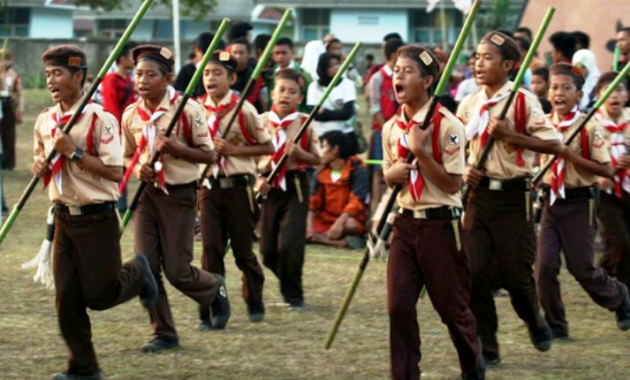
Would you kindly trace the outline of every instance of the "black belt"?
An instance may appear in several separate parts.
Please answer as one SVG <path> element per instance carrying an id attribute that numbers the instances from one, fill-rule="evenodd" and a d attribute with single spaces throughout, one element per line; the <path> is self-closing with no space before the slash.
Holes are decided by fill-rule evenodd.
<path id="1" fill-rule="evenodd" d="M 413 210 L 401 208 L 399 211 L 402 215 L 409 216 L 416 219 L 433 220 L 449 220 L 461 217 L 461 209 L 455 207 L 443 206 L 443 207 L 424 209 L 426 210 Z"/>
<path id="2" fill-rule="evenodd" d="M 563 199 L 567 200 L 574 199 L 590 199 L 594 197 L 596 189 L 592 186 L 586 187 L 570 188 L 565 188 L 564 193 L 565 191 L 565 198 L 558 198 L 558 202 Z M 545 198 L 550 198 L 551 189 L 549 186 L 543 186 L 542 188 Z"/>
<path id="3" fill-rule="evenodd" d="M 529 190 L 529 178 L 523 177 L 503 180 L 486 177 L 482 177 L 479 183 L 478 187 L 496 191 L 517 191 L 524 192 Z"/>
<path id="4" fill-rule="evenodd" d="M 206 178 L 209 184 L 211 189 L 226 189 L 240 187 L 245 187 L 252 186 L 254 182 L 254 176 L 251 174 L 243 174 L 239 175 L 223 176 L 217 178 L 211 177 Z"/>
<path id="5" fill-rule="evenodd" d="M 93 214 L 101 213 L 109 211 L 114 211 L 116 208 L 116 202 L 106 202 L 104 203 L 83 205 L 81 206 L 70 206 L 62 204 L 55 204 L 55 211 L 61 214 L 68 214 L 72 216 L 83 216 Z"/>

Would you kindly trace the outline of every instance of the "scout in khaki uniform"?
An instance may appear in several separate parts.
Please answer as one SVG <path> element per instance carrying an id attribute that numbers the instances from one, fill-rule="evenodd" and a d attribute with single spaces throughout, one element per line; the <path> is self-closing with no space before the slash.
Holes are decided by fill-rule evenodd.
<path id="1" fill-rule="evenodd" d="M 170 283 L 177 289 L 204 307 L 212 309 L 213 323 L 223 328 L 230 317 L 230 306 L 223 277 L 191 266 L 193 258 L 193 230 L 196 211 L 196 182 L 200 163 L 208 164 L 214 162 L 213 144 L 207 132 L 203 111 L 199 104 L 191 100 L 186 105 L 169 139 L 163 135 L 182 99 L 170 85 L 174 62 L 170 50 L 159 46 L 143 45 L 135 48 L 132 53 L 136 69 L 136 86 L 140 99 L 127 108 L 123 116 L 123 133 L 124 151 L 127 167 L 132 167 L 141 180 L 148 183 L 138 205 L 134 219 L 136 248 L 147 255 L 158 284 L 159 296 L 156 306 L 149 311 L 155 338 L 141 348 L 144 353 L 177 347 L 179 342 L 161 274 L 162 270 Z M 148 163 L 156 150 L 163 154 L 153 169 Z"/>
<path id="2" fill-rule="evenodd" d="M 598 216 L 603 225 L 603 236 L 606 246 L 606 250 L 599 264 L 612 276 L 616 277 L 627 286 L 630 286 L 630 159 L 627 150 L 630 145 L 630 108 L 623 109 L 623 105 L 629 97 L 629 90 L 622 82 L 599 110 L 600 120 L 604 127 L 604 137 L 607 142 L 610 151 L 614 175 L 612 179 L 599 177 L 598 181 L 601 191 L 601 201 Z M 595 90 L 596 94 L 602 95 L 617 75 L 614 71 L 601 75 Z"/>
<path id="3" fill-rule="evenodd" d="M 555 338 L 567 338 L 569 334 L 558 278 L 561 262 L 559 253 L 562 249 L 568 270 L 597 304 L 612 311 L 616 311 L 619 329 L 627 330 L 630 326 L 630 301 L 627 287 L 609 276 L 604 269 L 594 266 L 595 204 L 596 197 L 595 186 L 598 176 L 611 177 L 610 158 L 600 122 L 589 122 L 566 150 L 562 158 L 557 159 L 543 179 L 544 198 L 536 265 L 536 283 L 541 306 Z M 550 85 L 549 98 L 555 110 L 548 118 L 565 140 L 581 123 L 585 117 L 578 109 L 584 80 L 579 69 L 567 64 L 554 64 L 550 70 Z M 545 154 L 540 161 L 545 162 L 552 158 Z"/>
<path id="4" fill-rule="evenodd" d="M 466 135 L 470 142 L 470 155 L 463 181 L 474 188 L 469 198 L 464 221 L 464 228 L 471 259 L 472 280 L 471 307 L 477 321 L 478 334 L 482 341 L 483 353 L 488 364 L 493 365 L 499 362 L 499 349 L 496 336 L 498 325 L 495 305 L 492 293 L 494 273 L 498 274 L 500 284 L 495 284 L 509 291 L 512 305 L 518 315 L 526 324 L 533 344 L 538 350 L 545 351 L 550 348 L 553 337 L 547 324 L 540 314 L 532 268 L 534 262 L 536 239 L 530 213 L 529 178 L 532 173 L 536 152 L 558 154 L 563 148 L 556 131 L 546 119 L 535 95 L 523 90 L 519 90 L 504 120 L 498 120 L 513 85 L 508 79 L 509 72 L 521 59 L 521 52 L 516 42 L 506 35 L 498 32 L 491 32 L 482 39 L 476 51 L 476 79 L 480 89 L 464 98 L 458 109 L 458 115 L 466 124 Z M 477 170 L 475 166 L 490 136 L 497 140 L 483 169 Z"/>
<path id="5" fill-rule="evenodd" d="M 157 287 L 145 256 L 139 255 L 131 261 L 121 266 L 121 251 L 118 234 L 118 219 L 116 214 L 117 184 L 122 175 L 123 160 L 117 121 L 99 105 L 90 103 L 86 106 L 68 135 L 63 134 L 59 128 L 67 123 L 77 109 L 83 96 L 82 87 L 87 69 L 85 54 L 76 46 L 60 45 L 48 49 L 43 56 L 48 89 L 57 105 L 44 111 L 38 116 L 34 129 L 34 174 L 43 178 L 56 211 L 55 232 L 53 246 L 53 265 L 56 294 L 56 306 L 61 333 L 71 352 L 67 372 L 54 374 L 52 380 L 79 379 L 102 379 L 91 338 L 91 323 L 86 309 L 106 310 L 139 295 L 144 306 L 151 307 L 157 299 Z M 54 149 L 57 153 L 50 165 L 45 159 Z"/>
<path id="6" fill-rule="evenodd" d="M 308 167 L 318 165 L 320 161 L 317 140 L 310 126 L 303 134 L 297 144 L 292 143 L 298 131 L 308 116 L 298 112 L 297 107 L 302 101 L 302 92 L 305 81 L 298 69 L 285 68 L 276 72 L 272 94 L 274 104 L 269 112 L 261 116 L 262 121 L 273 138 L 275 154 L 261 158 L 258 167 L 261 174 L 259 190 L 267 198 L 262 207 L 262 219 L 260 245 L 264 265 L 278 277 L 283 298 L 289 305 L 290 310 L 304 310 L 304 300 L 302 280 L 306 238 L 306 223 L 309 199 Z M 270 187 L 264 181 L 286 152 L 288 157 Z"/>
<path id="7" fill-rule="evenodd" d="M 16 142 L 16 124 L 21 124 L 24 111 L 24 95 L 21 76 L 15 71 L 11 61 L 12 56 L 11 52 L 7 50 L 4 62 L 0 62 L 0 100 L 3 117 L 0 118 L 0 131 L 3 149 L 3 156 L 2 169 L 6 169 L 11 170 L 15 168 L 16 162 L 16 152 L 15 148 Z M 2 54 L 2 49 L 0 49 L 0 57 Z"/>
<path id="8" fill-rule="evenodd" d="M 225 257 L 228 239 L 238 268 L 243 272 L 242 295 L 247 305 L 249 317 L 252 322 L 262 321 L 264 315 L 263 293 L 264 275 L 262 269 L 253 251 L 254 230 L 258 219 L 258 212 L 253 193 L 256 167 L 253 157 L 272 154 L 274 150 L 269 133 L 261 123 L 255 108 L 246 100 L 226 136 L 228 124 L 238 102 L 238 97 L 229 89 L 236 79 L 236 60 L 229 52 L 215 52 L 204 71 L 203 80 L 206 94 L 199 100 L 205 108 L 208 119 L 206 131 L 213 139 L 218 156 L 216 163 L 208 170 L 199 194 L 200 224 L 203 248 L 202 265 L 204 269 L 225 275 Z M 203 331 L 214 327 L 209 322 L 209 310 L 203 307 L 200 311 L 201 322 L 199 329 Z"/>
<path id="9" fill-rule="evenodd" d="M 397 100 L 402 105 L 396 116 L 388 121 L 383 127 L 384 178 L 389 187 L 402 183 L 403 189 L 397 198 L 401 213 L 395 218 L 387 270 L 388 310 L 390 321 L 390 343 L 391 373 L 394 380 L 416 380 L 420 378 L 419 362 L 421 358 L 416 306 L 421 290 L 425 286 L 436 311 L 448 328 L 453 343 L 457 351 L 462 372 L 461 379 L 485 379 L 485 367 L 481 361 L 474 317 L 469 307 L 470 273 L 467 255 L 461 244 L 459 216 L 462 205 L 460 197 L 461 180 L 465 167 L 465 143 L 463 126 L 459 120 L 444 107 L 437 108 L 430 126 L 425 132 L 419 129 L 428 111 L 430 102 L 430 90 L 435 84 L 440 72 L 438 59 L 430 50 L 417 46 L 406 46 L 398 50 L 393 82 Z M 412 164 L 405 164 L 405 158 L 409 154 L 416 156 Z"/>

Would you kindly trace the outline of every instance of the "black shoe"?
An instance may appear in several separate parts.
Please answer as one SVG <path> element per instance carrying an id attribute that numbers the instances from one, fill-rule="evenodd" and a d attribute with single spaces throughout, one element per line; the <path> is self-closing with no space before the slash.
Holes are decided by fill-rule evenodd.
<path id="1" fill-rule="evenodd" d="M 485 380 L 485 367 L 481 366 L 483 367 L 478 367 L 475 371 L 471 372 L 462 372 L 461 375 L 455 380 Z"/>
<path id="2" fill-rule="evenodd" d="M 135 258 L 138 261 L 142 268 L 144 276 L 144 283 L 141 290 L 139 294 L 140 301 L 143 307 L 148 310 L 153 307 L 156 303 L 158 299 L 159 292 L 158 288 L 157 283 L 151 271 L 150 266 L 148 260 L 145 255 L 141 254 L 137 254 Z"/>
<path id="3" fill-rule="evenodd" d="M 551 347 L 553 340 L 553 334 L 547 322 L 541 317 L 539 317 L 539 322 L 541 325 L 540 327 L 534 326 L 535 330 L 530 329 L 529 333 L 531 342 L 537 350 L 543 352 L 548 351 Z"/>
<path id="4" fill-rule="evenodd" d="M 619 307 L 615 311 L 616 315 L 617 323 L 618 328 L 623 331 L 626 331 L 630 329 L 630 299 L 628 289 L 626 285 L 622 283 L 620 283 L 621 290 L 622 294 L 622 301 Z"/>
<path id="5" fill-rule="evenodd" d="M 251 322 L 259 322 L 263 320 L 265 315 L 265 307 L 263 302 L 261 301 L 260 303 L 252 305 L 248 305 L 248 315 Z"/>
<path id="6" fill-rule="evenodd" d="M 211 317 L 212 327 L 215 329 L 223 329 L 227 324 L 229 320 L 231 313 L 231 308 L 228 297 L 226 284 L 225 280 L 222 276 L 213 273 L 219 282 L 218 292 L 216 297 L 211 306 Z"/>
<path id="7" fill-rule="evenodd" d="M 51 376 L 51 380 L 104 380 L 103 376 L 102 378 L 101 372 L 96 372 L 96 373 L 89 375 L 80 375 L 64 373 L 56 373 Z"/>
<path id="8" fill-rule="evenodd" d="M 497 354 L 487 352 L 482 354 L 483 359 L 486 366 L 494 367 L 495 366 L 499 365 L 501 361 L 500 356 Z"/>
<path id="9" fill-rule="evenodd" d="M 299 312 L 306 311 L 306 307 L 304 301 L 299 301 L 297 302 L 290 302 L 289 305 L 288 310 L 294 312 Z"/>
<path id="10" fill-rule="evenodd" d="M 170 339 L 160 338 L 156 338 L 151 341 L 141 346 L 141 351 L 144 353 L 151 353 L 169 349 L 174 349 L 179 348 L 179 344 L 177 339 L 174 340 Z"/>
<path id="11" fill-rule="evenodd" d="M 568 340 L 569 338 L 569 333 L 567 332 L 562 332 L 552 331 L 553 337 L 554 339 L 563 340 Z"/>

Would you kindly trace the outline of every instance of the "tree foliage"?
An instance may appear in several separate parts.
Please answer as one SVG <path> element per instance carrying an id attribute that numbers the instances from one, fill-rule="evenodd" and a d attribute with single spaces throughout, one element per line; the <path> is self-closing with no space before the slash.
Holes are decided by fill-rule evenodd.
<path id="1" fill-rule="evenodd" d="M 198 20 L 204 19 L 213 9 L 216 5 L 216 0 L 180 0 L 180 16 L 187 16 L 194 15 L 194 18 Z M 127 8 L 135 4 L 133 3 L 141 4 L 141 1 L 119 0 L 76 0 L 75 4 L 78 6 L 87 6 L 93 9 L 106 11 L 119 10 Z M 172 10 L 172 0 L 155 0 L 153 6 L 161 4 Z"/>

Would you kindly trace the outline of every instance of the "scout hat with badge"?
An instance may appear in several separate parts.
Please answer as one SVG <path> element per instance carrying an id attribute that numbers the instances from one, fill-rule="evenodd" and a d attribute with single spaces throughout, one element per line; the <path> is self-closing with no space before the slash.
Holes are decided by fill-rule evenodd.
<path id="1" fill-rule="evenodd" d="M 229 73 L 235 73 L 237 65 L 237 61 L 235 57 L 230 53 L 226 51 L 214 51 L 209 62 L 213 62 L 218 63 L 223 66 L 227 69 Z"/>
<path id="2" fill-rule="evenodd" d="M 432 76 L 434 79 L 434 83 L 437 83 L 440 75 L 440 65 L 437 56 L 428 48 L 418 45 L 413 44 L 404 46 L 398 49 L 397 54 L 397 58 L 406 58 L 411 59 L 419 63 L 420 68 L 425 75 Z"/>
<path id="3" fill-rule="evenodd" d="M 46 66 L 59 66 L 74 70 L 87 70 L 87 60 L 84 52 L 75 45 L 59 45 L 49 48 L 42 56 L 42 60 Z"/>
<path id="4" fill-rule="evenodd" d="M 493 45 L 499 49 L 503 55 L 505 59 L 513 61 L 517 63 L 521 61 L 522 55 L 521 50 L 517 42 L 511 37 L 506 34 L 501 32 L 494 31 L 485 35 L 479 43 L 481 44 L 485 43 L 489 43 Z"/>
<path id="5" fill-rule="evenodd" d="M 154 45 L 139 45 L 132 50 L 132 57 L 135 65 L 142 61 L 150 61 L 156 63 L 164 73 L 172 73 L 174 65 L 173 53 L 165 47 Z"/>

